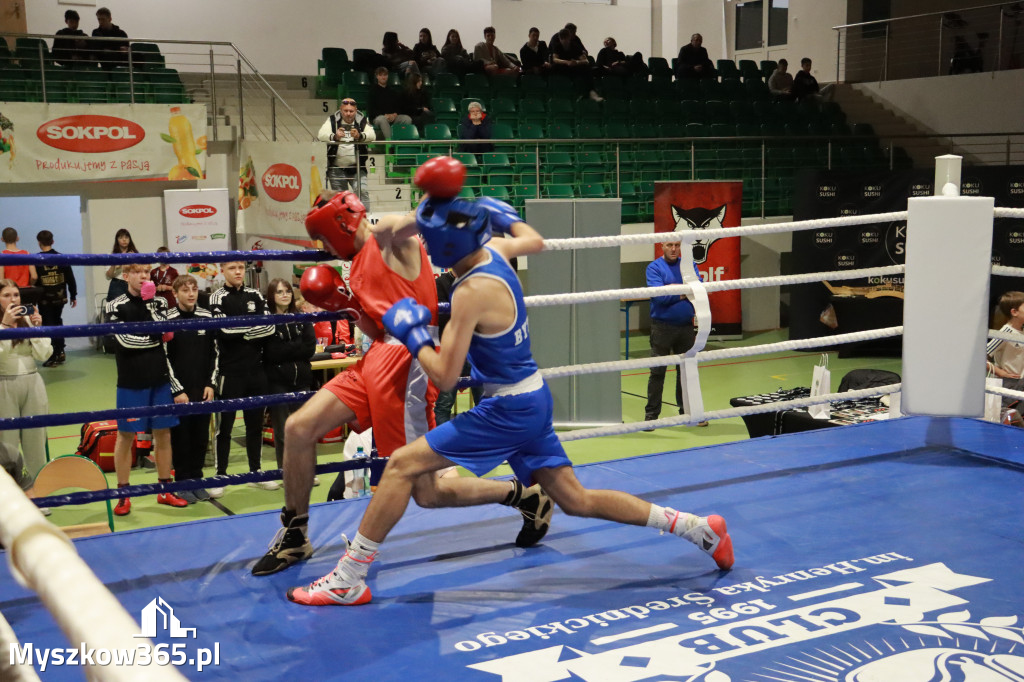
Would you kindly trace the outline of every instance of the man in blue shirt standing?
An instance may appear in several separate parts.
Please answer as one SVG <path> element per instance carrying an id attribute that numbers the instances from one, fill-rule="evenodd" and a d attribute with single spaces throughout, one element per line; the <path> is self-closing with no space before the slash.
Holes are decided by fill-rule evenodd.
<path id="1" fill-rule="evenodd" d="M 651 325 L 650 344 L 652 357 L 683 353 L 692 347 L 695 340 L 695 331 L 693 325 L 694 307 L 685 295 L 655 297 L 651 299 Z M 680 268 L 681 242 L 667 242 L 662 245 L 663 256 L 653 261 L 646 269 L 647 286 L 654 287 L 683 283 Z M 667 367 L 651 367 L 647 392 L 648 398 L 645 410 L 645 420 L 654 420 L 660 417 L 662 403 L 663 385 Z M 676 381 L 676 402 L 680 414 L 684 413 L 680 372 L 677 368 Z M 701 422 L 698 426 L 707 426 L 707 421 Z"/>

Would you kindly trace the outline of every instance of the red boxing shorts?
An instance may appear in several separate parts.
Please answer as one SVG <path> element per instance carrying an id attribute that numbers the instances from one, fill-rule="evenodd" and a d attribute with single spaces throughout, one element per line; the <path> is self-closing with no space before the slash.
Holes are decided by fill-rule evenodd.
<path id="1" fill-rule="evenodd" d="M 336 396 L 355 413 L 358 423 L 351 427 L 359 433 L 371 427 L 379 456 L 388 457 L 398 448 L 425 434 L 436 425 L 433 411 L 437 391 L 418 362 L 414 361 L 403 344 L 389 339 L 375 341 L 364 358 L 332 379 L 323 387 Z"/>

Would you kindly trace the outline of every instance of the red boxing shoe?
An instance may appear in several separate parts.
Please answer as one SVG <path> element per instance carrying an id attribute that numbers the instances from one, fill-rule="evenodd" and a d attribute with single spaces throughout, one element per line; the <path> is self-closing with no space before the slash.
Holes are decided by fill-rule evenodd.
<path id="1" fill-rule="evenodd" d="M 120 499 L 114 509 L 113 513 L 118 516 L 125 516 L 129 514 L 131 510 L 131 505 L 130 498 L 125 497 Z"/>
<path id="2" fill-rule="evenodd" d="M 175 507 L 184 507 L 188 506 L 188 502 L 172 493 L 168 492 L 169 493 L 159 493 L 157 496 L 157 503 Z"/>

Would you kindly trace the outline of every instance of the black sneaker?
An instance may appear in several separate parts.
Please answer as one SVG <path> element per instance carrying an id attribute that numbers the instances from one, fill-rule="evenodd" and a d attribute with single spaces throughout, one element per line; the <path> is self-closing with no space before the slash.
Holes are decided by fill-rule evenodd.
<path id="1" fill-rule="evenodd" d="M 58 354 L 53 354 L 41 365 L 44 367 L 56 367 L 59 363 Z"/>
<path id="2" fill-rule="evenodd" d="M 525 548 L 533 546 L 547 534 L 553 513 L 554 505 L 549 496 L 537 484 L 523 490 L 521 499 L 516 506 L 520 511 L 523 517 L 523 525 L 515 541 L 516 546 Z"/>
<path id="3" fill-rule="evenodd" d="M 294 517 L 287 527 L 282 527 L 277 533 L 271 543 L 268 552 L 258 560 L 252 569 L 252 574 L 258 576 L 274 574 L 285 569 L 294 564 L 309 558 L 314 551 L 306 536 L 305 529 L 308 523 L 308 515 Z"/>
<path id="4" fill-rule="evenodd" d="M 60 352 L 57 356 L 57 360 L 56 364 L 63 365 L 66 361 L 66 357 L 64 352 Z"/>

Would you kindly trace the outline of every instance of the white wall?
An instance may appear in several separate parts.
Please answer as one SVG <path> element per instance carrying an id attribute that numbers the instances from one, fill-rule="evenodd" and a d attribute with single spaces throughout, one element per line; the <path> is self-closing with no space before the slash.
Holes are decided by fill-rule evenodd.
<path id="1" fill-rule="evenodd" d="M 1021 113 L 1024 109 L 1024 70 L 998 72 L 902 80 L 887 82 L 858 84 L 854 86 L 898 111 L 905 112 L 926 128 L 937 133 L 984 133 L 1021 131 Z"/>
<path id="2" fill-rule="evenodd" d="M 605 37 L 612 36 L 616 39 L 619 49 L 628 54 L 640 51 L 646 58 L 651 56 L 652 30 L 651 0 L 619 0 L 617 5 L 591 4 L 558 0 L 491 0 L 492 23 L 497 29 L 496 44 L 506 51 L 518 53 L 520 47 L 526 42 L 528 29 L 535 26 L 540 30 L 541 39 L 547 41 L 568 22 L 576 24 L 578 34 L 591 56 L 596 57 Z M 471 41 L 462 33 L 463 45 L 470 45 L 482 39 L 482 24 L 473 31 Z"/>
<path id="3" fill-rule="evenodd" d="M 429 27 L 436 45 L 441 45 L 449 28 L 457 28 L 470 50 L 484 27 L 492 22 L 490 0 L 388 0 L 384 3 L 325 0 L 301 0 L 295 3 L 283 3 L 273 0 L 179 0 L 172 3 L 137 0 L 103 0 L 97 3 L 111 9 L 113 21 L 133 39 L 217 41 L 234 43 L 262 72 L 276 74 L 313 74 L 323 46 L 354 48 L 380 49 L 384 31 L 396 30 L 401 41 L 411 47 L 416 41 L 421 27 Z M 61 5 L 54 0 L 27 0 L 28 32 L 51 34 L 64 27 L 63 12 L 72 7 L 81 14 L 81 28 L 88 34 L 96 27 L 94 7 Z"/>

